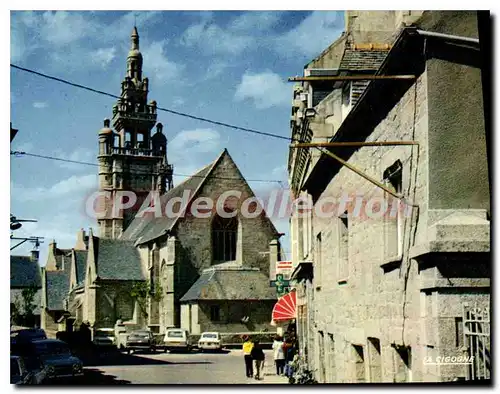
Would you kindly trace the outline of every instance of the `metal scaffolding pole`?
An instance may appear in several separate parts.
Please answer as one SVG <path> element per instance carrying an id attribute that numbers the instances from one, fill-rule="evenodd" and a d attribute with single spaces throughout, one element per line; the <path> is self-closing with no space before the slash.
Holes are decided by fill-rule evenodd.
<path id="1" fill-rule="evenodd" d="M 343 165 L 359 175 L 373 184 L 379 187 L 397 199 L 404 200 L 405 197 L 393 191 L 375 179 L 371 177 L 347 162 L 336 155 L 326 150 L 319 148 L 318 149 L 322 152 L 326 154 L 339 162 Z"/>

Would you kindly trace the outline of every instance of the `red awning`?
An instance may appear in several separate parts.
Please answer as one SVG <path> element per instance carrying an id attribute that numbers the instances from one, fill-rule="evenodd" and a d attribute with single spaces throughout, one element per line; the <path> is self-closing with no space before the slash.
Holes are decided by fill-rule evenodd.
<path id="1" fill-rule="evenodd" d="M 296 292 L 292 291 L 279 299 L 275 305 L 272 312 L 272 321 L 277 322 L 291 320 L 296 318 Z"/>

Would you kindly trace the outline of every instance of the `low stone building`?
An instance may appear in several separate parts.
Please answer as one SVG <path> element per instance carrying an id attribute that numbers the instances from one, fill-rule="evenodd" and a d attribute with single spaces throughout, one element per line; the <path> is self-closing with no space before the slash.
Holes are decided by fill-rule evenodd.
<path id="1" fill-rule="evenodd" d="M 296 89 L 292 138 L 299 142 L 389 142 L 387 146 L 341 146 L 326 148 L 291 149 L 289 165 L 290 183 L 295 194 L 310 202 L 309 209 L 295 212 L 292 218 L 292 258 L 295 269 L 293 276 L 297 290 L 297 315 L 301 352 L 320 382 L 434 382 L 458 379 L 488 378 L 491 365 L 489 341 L 490 281 L 490 189 L 487 160 L 481 55 L 476 12 L 361 12 L 346 12 L 346 32 L 319 57 L 306 66 L 305 75 L 412 75 L 416 78 L 363 81 L 338 80 L 327 85 L 306 82 Z M 484 348 L 470 365 L 444 363 L 445 357 L 464 357 Z M 384 21 L 385 31 L 377 31 L 377 42 L 373 42 L 369 32 Z M 411 145 L 390 145 L 392 141 L 419 143 Z M 468 319 L 484 319 L 476 326 Z"/>

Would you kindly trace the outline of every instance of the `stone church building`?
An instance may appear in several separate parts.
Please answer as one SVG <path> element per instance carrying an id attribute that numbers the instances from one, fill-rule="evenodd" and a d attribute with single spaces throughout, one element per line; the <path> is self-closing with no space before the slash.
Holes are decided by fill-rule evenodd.
<path id="1" fill-rule="evenodd" d="M 280 257 L 279 234 L 263 210 L 252 215 L 241 215 L 241 208 L 244 200 L 255 196 L 226 149 L 213 161 L 178 186 L 172 187 L 173 166 L 167 161 L 167 140 L 161 123 L 157 123 L 157 105 L 155 101 L 147 102 L 149 88 L 148 79 L 142 76 L 142 56 L 139 50 L 139 36 L 135 27 L 131 36 L 132 46 L 127 58 L 127 74 L 121 85 L 121 97 L 114 106 L 112 122 L 106 119 L 98 135 L 99 147 L 99 196 L 95 207 L 98 212 L 99 235 L 81 230 L 73 249 L 58 249 L 55 241 L 50 244 L 47 263 L 42 272 L 42 327 L 49 330 L 71 330 L 82 322 L 88 322 L 93 329 L 111 327 L 119 320 L 131 328 L 148 327 L 153 331 L 162 333 L 168 327 L 183 327 L 195 334 L 207 330 L 218 330 L 222 332 L 237 332 L 270 329 L 271 312 L 276 300 L 276 291 L 270 284 L 270 272 Z M 221 193 L 239 191 L 244 198 L 226 200 L 220 216 L 216 209 L 208 210 L 202 215 L 193 215 L 191 207 L 201 200 L 221 201 Z M 137 282 L 146 283 L 157 297 L 149 298 L 145 306 L 132 296 L 132 289 Z M 127 209 L 116 209 L 126 192 L 132 192 L 138 197 L 135 205 Z M 155 203 L 147 196 L 158 195 L 158 204 L 166 210 L 160 215 L 149 214 Z M 167 215 L 166 206 L 178 213 L 185 202 L 187 206 L 186 215 Z M 156 124 L 156 132 L 150 132 Z"/>

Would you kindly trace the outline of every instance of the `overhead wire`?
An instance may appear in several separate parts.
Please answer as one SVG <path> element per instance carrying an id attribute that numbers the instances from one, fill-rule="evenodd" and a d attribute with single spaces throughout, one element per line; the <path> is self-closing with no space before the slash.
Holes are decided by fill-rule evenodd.
<path id="1" fill-rule="evenodd" d="M 291 141 L 290 137 L 280 135 L 261 131 L 214 120 L 181 112 L 166 108 L 160 107 L 156 107 L 157 110 L 192 119 L 217 125 L 237 130 L 283 140 Z M 16 65 L 11 63 L 10 67 L 45 78 L 59 82 L 64 84 L 82 89 L 117 99 L 121 99 L 122 97 L 100 90 L 96 89 L 80 84 L 75 83 L 58 77 L 51 76 L 41 72 Z"/>
<path id="2" fill-rule="evenodd" d="M 18 157 L 24 156 L 28 156 L 45 159 L 57 161 L 66 162 L 74 164 L 85 165 L 98 167 L 100 164 L 96 163 L 60 158 L 52 156 L 30 153 L 21 151 L 11 151 L 11 155 Z M 229 177 L 214 176 L 196 175 L 190 175 L 173 172 L 173 175 L 178 176 L 184 177 L 195 178 L 200 177 L 210 179 L 233 180 L 239 180 L 239 178 Z M 283 187 L 283 180 L 257 179 L 244 179 L 248 182 L 278 183 L 282 189 Z M 133 175 L 154 175 L 154 172 L 146 171 L 129 171 L 127 172 Z"/>

